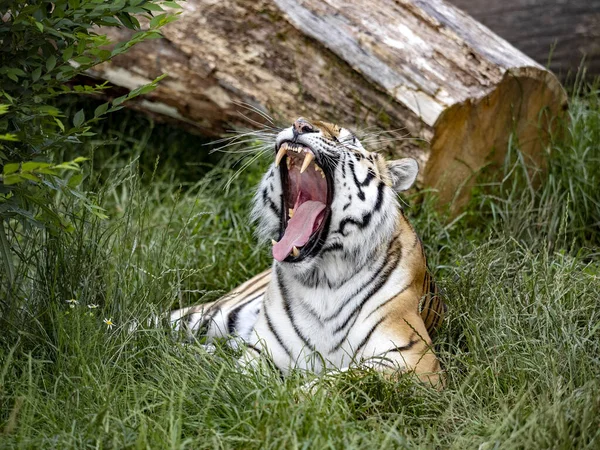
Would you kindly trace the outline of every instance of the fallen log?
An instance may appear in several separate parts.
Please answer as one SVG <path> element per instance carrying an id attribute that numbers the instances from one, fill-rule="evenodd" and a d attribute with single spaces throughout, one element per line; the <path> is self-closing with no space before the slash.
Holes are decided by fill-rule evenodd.
<path id="1" fill-rule="evenodd" d="M 164 39 L 144 43 L 96 70 L 93 74 L 118 86 L 133 89 L 164 73 L 170 74 L 156 90 L 134 105 L 138 108 L 183 123 L 205 135 L 217 136 L 236 126 L 249 124 L 240 115 L 240 102 L 289 121 L 298 116 L 323 119 L 359 129 L 369 127 L 370 131 L 404 130 L 415 138 L 393 143 L 392 153 L 414 156 L 421 164 L 420 184 L 438 189 L 441 202 L 460 207 L 466 199 L 473 177 L 483 166 L 502 161 L 511 131 L 515 134 L 525 155 L 537 162 L 543 143 L 537 135 L 549 125 L 548 120 L 566 107 L 566 94 L 555 76 L 463 12 L 441 0 L 359 0 L 352 2 L 337 0 L 189 0 L 182 4 L 184 11 L 179 20 L 164 28 Z M 112 34 L 114 40 L 124 37 Z"/>

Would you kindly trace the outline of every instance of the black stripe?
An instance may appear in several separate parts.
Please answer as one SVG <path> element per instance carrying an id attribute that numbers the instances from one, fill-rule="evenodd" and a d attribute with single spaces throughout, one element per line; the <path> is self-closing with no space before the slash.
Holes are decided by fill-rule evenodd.
<path id="1" fill-rule="evenodd" d="M 379 319 L 371 328 L 361 342 L 356 349 L 354 353 L 354 357 L 356 357 L 360 351 L 366 344 L 376 329 L 387 317 L 388 316 L 384 316 Z"/>
<path id="2" fill-rule="evenodd" d="M 270 331 L 276 339 L 279 344 L 284 350 L 289 357 L 292 358 L 292 354 L 289 348 L 285 345 L 283 341 L 279 335 L 276 331 L 271 320 L 266 308 L 264 309 L 267 325 Z"/>
<path id="3" fill-rule="evenodd" d="M 411 335 L 411 337 L 408 344 L 404 346 L 396 347 L 392 349 L 387 351 L 386 353 L 395 352 L 401 353 L 401 352 L 409 350 L 417 343 L 420 341 L 417 339 L 413 340 Z"/>
<path id="4" fill-rule="evenodd" d="M 386 255 L 379 266 L 374 270 L 372 275 L 369 280 L 358 288 L 345 300 L 337 311 L 324 319 L 327 322 L 338 318 L 343 309 L 350 300 L 359 294 L 376 280 L 380 273 L 385 267 L 388 263 L 388 255 L 391 248 L 394 244 L 399 238 L 399 235 L 395 235 L 391 240 L 387 250 Z M 340 331 L 344 328 L 350 318 L 350 316 L 342 326 L 335 331 L 336 333 Z"/>
<path id="5" fill-rule="evenodd" d="M 432 310 L 431 305 L 431 301 L 428 302 L 427 312 L 425 316 L 425 318 L 423 318 L 423 321 L 427 328 L 427 323 Z M 430 296 L 429 292 L 428 294 L 425 294 L 429 297 Z"/>
<path id="6" fill-rule="evenodd" d="M 383 198 L 384 188 L 385 184 L 382 182 L 380 182 L 377 187 L 378 191 L 376 202 L 374 207 L 374 211 L 378 211 L 381 207 L 383 202 Z"/>
<path id="7" fill-rule="evenodd" d="M 384 356 L 373 356 L 363 361 L 362 364 L 367 364 L 372 363 L 377 364 L 383 367 L 391 369 L 396 370 L 400 369 L 398 362 Z"/>
<path id="8" fill-rule="evenodd" d="M 234 334 L 236 330 L 235 326 L 236 324 L 236 320 L 238 316 L 240 307 L 237 307 L 229 313 L 227 321 L 227 330 L 229 334 Z"/>
<path id="9" fill-rule="evenodd" d="M 248 343 L 246 343 L 246 347 L 252 350 L 253 350 L 260 355 L 262 355 L 262 351 L 263 350 L 259 349 L 253 345 Z"/>
<path id="10" fill-rule="evenodd" d="M 368 226 L 371 220 L 372 216 L 372 212 L 368 212 L 363 215 L 361 220 L 356 219 L 351 217 L 344 218 L 340 223 L 338 230 L 335 231 L 345 237 L 346 236 L 345 229 L 346 225 L 351 224 L 356 225 L 359 229 L 363 229 Z"/>
<path id="11" fill-rule="evenodd" d="M 207 334 L 210 330 L 210 326 L 219 310 L 219 309 L 215 303 L 208 308 L 206 312 L 208 314 L 211 309 L 213 310 L 208 317 L 200 319 L 201 321 L 199 326 L 195 334 L 198 335 Z M 189 315 L 189 320 L 186 322 L 189 330 L 191 323 L 191 317 L 193 313 Z M 206 331 L 202 334 L 201 331 Z M 204 314 L 204 312 L 200 314 Z"/>
<path id="12" fill-rule="evenodd" d="M 379 305 L 373 310 L 369 313 L 365 319 L 366 320 L 377 311 L 379 310 L 389 303 L 397 298 L 397 296 L 401 294 L 407 290 L 411 285 L 410 283 L 409 283 L 401 289 L 398 293 L 394 295 L 389 299 Z"/>
<path id="13" fill-rule="evenodd" d="M 250 296 L 266 288 L 264 284 L 249 292 L 242 291 L 240 292 L 234 292 L 226 295 L 213 303 L 206 311 L 208 314 L 212 309 L 212 312 L 208 318 L 202 320 L 199 330 L 205 327 L 208 322 L 212 321 L 218 312 L 223 310 L 222 304 L 232 300 L 236 296 L 244 294 L 241 298 L 237 299 L 241 304 L 234 307 L 235 308 L 232 312 L 254 300 L 265 293 L 261 291 L 258 295 L 247 301 L 244 301 Z M 228 316 L 227 327 L 227 331 L 231 334 L 232 325 L 237 315 L 236 311 L 233 318 Z M 255 280 L 247 287 L 244 289 L 248 289 L 263 280 L 270 272 L 266 272 L 256 280 Z M 191 313 L 190 318 L 187 325 L 189 329 L 189 321 L 191 321 Z"/>
<path id="14" fill-rule="evenodd" d="M 346 330 L 345 334 L 339 341 L 330 351 L 332 352 L 338 350 L 347 338 L 352 328 L 358 317 L 360 312 L 368 300 L 379 291 L 388 280 L 390 275 L 397 266 L 400 256 L 396 256 L 384 271 L 382 276 L 378 279 L 376 283 L 353 311 L 346 319 L 343 324 L 338 327 L 333 333 L 336 333 L 346 328 L 350 320 L 354 317 L 354 321 Z"/>
<path id="15" fill-rule="evenodd" d="M 340 306 L 334 313 L 329 316 L 324 318 L 325 323 L 335 319 L 339 319 L 340 314 L 343 310 L 346 305 L 357 295 L 374 282 L 380 274 L 380 272 L 386 263 L 385 257 L 382 264 L 374 270 L 372 275 L 368 281 L 364 283 L 349 296 L 344 300 Z M 348 318 L 341 327 L 339 327 L 334 331 L 337 332 L 343 329 L 349 318 Z"/>
<path id="16" fill-rule="evenodd" d="M 426 328 L 431 337 L 435 330 L 441 323 L 443 316 L 441 312 L 439 311 L 440 307 L 442 304 L 440 299 L 436 296 L 435 299 L 436 303 L 434 307 L 432 307 L 432 308 L 434 315 L 430 325 Z"/>
<path id="17" fill-rule="evenodd" d="M 364 201 L 365 197 L 364 192 L 362 188 L 368 186 L 375 177 L 373 170 L 369 167 L 367 175 L 363 181 L 359 181 L 355 173 L 355 168 L 354 161 L 350 159 L 349 164 L 353 177 L 354 182 L 358 190 L 358 194 L 357 195 L 360 200 Z"/>
<path id="18" fill-rule="evenodd" d="M 267 204 L 273 213 L 278 217 L 280 216 L 280 211 L 278 207 L 276 205 L 271 199 L 268 195 L 267 189 L 265 187 L 262 192 L 263 201 Z"/>
<path id="19" fill-rule="evenodd" d="M 270 271 L 265 271 L 264 273 L 259 276 L 258 275 L 256 276 L 257 278 L 251 282 L 248 286 L 244 287 L 244 290 L 243 290 L 238 293 L 242 293 L 249 289 L 256 284 L 264 280 L 264 278 L 268 276 L 270 273 Z M 252 293 L 248 294 L 249 295 Z"/>
<path id="20" fill-rule="evenodd" d="M 374 206 L 373 210 L 368 212 L 363 215 L 362 219 L 357 219 L 350 217 L 345 218 L 341 221 L 337 231 L 334 233 L 338 233 L 344 236 L 348 235 L 345 232 L 345 228 L 348 224 L 352 224 L 356 225 L 359 229 L 363 229 L 367 227 L 370 223 L 374 212 L 378 212 L 381 208 L 383 203 L 383 197 L 385 184 L 381 182 L 378 185 L 378 192 L 376 202 Z"/>
<path id="21" fill-rule="evenodd" d="M 429 284 L 426 288 L 427 302 L 427 306 L 428 310 L 426 316 L 425 314 L 424 322 L 427 326 L 427 322 L 429 318 L 431 312 L 434 307 L 432 302 L 436 299 L 435 292 L 435 285 L 429 276 Z"/>
<path id="22" fill-rule="evenodd" d="M 420 300 L 420 305 L 419 303 L 420 308 L 419 312 L 422 318 L 424 319 L 424 314 L 426 314 L 426 310 L 430 308 L 431 301 L 430 300 L 430 296 L 427 294 L 423 294 L 423 295 Z M 423 291 L 426 292 L 428 291 Z"/>
<path id="23" fill-rule="evenodd" d="M 338 242 L 322 248 L 320 253 L 322 257 L 322 255 L 328 252 L 331 252 L 339 250 L 344 250 L 344 245 Z"/>
<path id="24" fill-rule="evenodd" d="M 241 309 L 245 307 L 256 300 L 261 296 L 265 294 L 261 293 L 256 296 L 235 306 L 230 312 L 228 316 L 227 323 L 227 327 L 229 334 L 233 334 L 236 330 L 235 323 Z M 246 297 L 243 299 L 246 300 Z"/>
<path id="25" fill-rule="evenodd" d="M 241 291 L 243 292 L 237 292 L 233 294 L 237 295 L 244 294 L 243 298 L 245 299 L 246 298 L 262 290 L 264 292 L 260 292 L 259 295 L 263 295 L 265 290 L 266 292 L 266 287 L 268 286 L 268 282 L 264 284 L 259 286 L 253 290 L 249 292 Z M 255 284 L 253 282 L 252 286 Z"/>
<path id="26" fill-rule="evenodd" d="M 275 270 L 276 272 L 276 276 L 277 286 L 281 294 L 284 304 L 284 310 L 290 321 L 294 330 L 298 336 L 307 347 L 314 351 L 315 349 L 314 345 L 304 336 L 296 324 L 294 318 L 289 301 L 289 293 L 283 284 L 281 271 L 280 271 L 278 265 Z"/>
<path id="27" fill-rule="evenodd" d="M 282 370 L 277 366 L 271 358 L 267 358 L 263 353 L 262 350 L 251 344 L 246 343 L 246 347 L 251 350 L 253 350 L 258 353 L 259 356 L 264 359 L 264 360 L 270 367 L 278 372 L 282 380 L 285 378 L 285 377 Z"/>
<path id="28" fill-rule="evenodd" d="M 426 271 L 423 281 L 422 290 L 422 292 L 426 292 L 426 286 L 428 285 L 429 273 Z"/>

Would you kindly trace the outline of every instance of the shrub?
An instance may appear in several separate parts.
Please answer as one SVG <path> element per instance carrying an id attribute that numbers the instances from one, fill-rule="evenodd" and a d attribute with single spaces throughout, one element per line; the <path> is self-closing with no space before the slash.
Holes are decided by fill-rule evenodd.
<path id="1" fill-rule="evenodd" d="M 70 218 L 84 209 L 102 218 L 103 210 L 93 202 L 93 196 L 79 187 L 82 180 L 81 165 L 87 158 L 81 156 L 66 162 L 57 160 L 65 146 L 77 146 L 83 137 L 92 135 L 91 125 L 109 114 L 122 108 L 126 100 L 151 91 L 162 77 L 123 96 L 98 106 L 90 118 L 81 109 L 68 118 L 56 105 L 57 97 L 72 94 L 97 94 L 107 87 L 106 83 L 93 86 L 81 84 L 82 76 L 91 68 L 127 51 L 130 47 L 144 40 L 160 37 L 159 29 L 176 17 L 162 7 L 177 8 L 176 2 L 157 0 L 7 0 L 0 5 L 0 164 L 2 168 L 0 191 L 0 255 L 10 281 L 14 273 L 12 258 L 19 253 L 14 244 L 27 235 L 27 230 L 34 226 L 52 233 L 70 232 L 73 228 Z M 104 27 L 126 27 L 134 31 L 128 39 L 115 45 L 98 29 Z M 141 26 L 136 16 L 143 18 L 145 25 Z"/>

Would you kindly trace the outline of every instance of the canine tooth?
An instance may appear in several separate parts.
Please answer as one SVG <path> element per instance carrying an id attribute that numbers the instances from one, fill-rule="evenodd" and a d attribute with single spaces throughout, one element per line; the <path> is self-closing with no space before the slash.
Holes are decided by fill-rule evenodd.
<path id="1" fill-rule="evenodd" d="M 283 156 L 285 156 L 287 152 L 287 145 L 283 144 L 277 154 L 276 158 L 275 165 L 277 168 L 279 166 L 281 159 L 282 161 Z"/>
<path id="2" fill-rule="evenodd" d="M 299 249 L 295 246 L 293 246 L 292 251 L 293 256 L 296 257 L 299 255 Z"/>
<path id="3" fill-rule="evenodd" d="M 301 168 L 300 173 L 302 173 L 307 169 L 311 162 L 314 158 L 314 156 L 311 152 L 307 152 Z"/>
<path id="4" fill-rule="evenodd" d="M 290 218 L 292 218 L 295 212 L 296 211 L 292 208 L 289 208 L 288 214 Z"/>
<path id="5" fill-rule="evenodd" d="M 277 244 L 277 241 L 273 239 L 272 238 L 271 243 L 273 246 Z"/>

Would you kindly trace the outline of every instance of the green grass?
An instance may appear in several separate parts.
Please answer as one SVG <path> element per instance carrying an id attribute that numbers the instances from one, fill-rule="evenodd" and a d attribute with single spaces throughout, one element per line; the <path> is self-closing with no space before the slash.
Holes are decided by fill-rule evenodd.
<path id="1" fill-rule="evenodd" d="M 86 143 L 94 152 L 94 171 L 86 182 L 111 217 L 104 222 L 82 212 L 74 213 L 75 232 L 54 237 L 31 229 L 11 237 L 23 261 L 16 265 L 17 280 L 10 290 L 2 273 L 0 357 L 0 448 L 381 448 L 600 448 L 600 151 L 600 103 L 592 88 L 571 104 L 571 120 L 561 136 L 554 137 L 548 149 L 548 171 L 531 185 L 516 145 L 511 145 L 502 182 L 481 182 L 467 211 L 453 222 L 435 212 L 430 195 L 418 204 L 413 197 L 407 211 L 425 242 L 431 266 L 447 296 L 449 314 L 435 343 L 447 374 L 447 387 L 442 393 L 417 384 L 409 376 L 391 382 L 370 371 L 355 371 L 319 381 L 317 393 L 306 397 L 300 389 L 308 377 L 298 374 L 282 381 L 272 372 L 240 373 L 230 352 L 208 355 L 197 345 L 184 346 L 159 329 L 143 328 L 128 333 L 131 321 L 176 306 L 211 300 L 269 265 L 269 249 L 256 245 L 247 217 L 252 191 L 268 161 L 261 161 L 246 171 L 226 191 L 225 186 L 236 170 L 232 156 L 209 168 L 196 138 L 149 126 L 146 120 L 127 115 L 101 129 L 102 137 L 117 139 L 107 146 L 98 141 Z M 117 326 L 110 331 L 102 321 L 111 317 Z M 70 309 L 67 299 L 75 299 L 80 303 Z"/>

